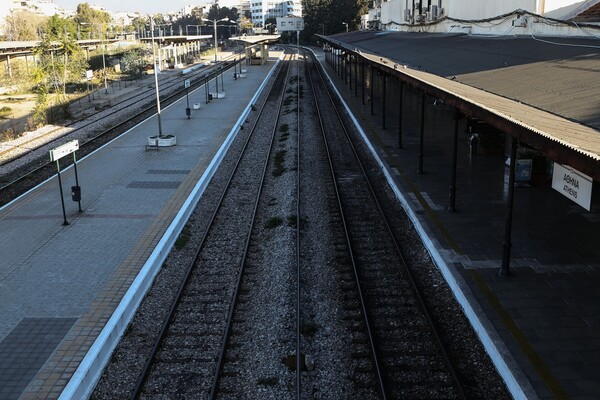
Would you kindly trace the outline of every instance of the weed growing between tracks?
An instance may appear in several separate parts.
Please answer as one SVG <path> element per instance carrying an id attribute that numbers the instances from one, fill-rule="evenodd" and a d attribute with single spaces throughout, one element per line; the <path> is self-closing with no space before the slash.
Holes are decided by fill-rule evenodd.
<path id="1" fill-rule="evenodd" d="M 265 228 L 267 229 L 271 229 L 275 228 L 279 226 L 283 223 L 283 219 L 281 217 L 275 216 L 277 217 L 272 217 L 267 220 L 264 225 Z"/>
<path id="2" fill-rule="evenodd" d="M 180 250 L 186 246 L 190 239 L 192 234 L 188 223 L 187 225 L 185 225 L 181 233 L 177 239 L 176 240 L 174 245 L 177 250 Z"/>
<path id="3" fill-rule="evenodd" d="M 287 152 L 286 150 L 279 150 L 275 155 L 274 161 L 275 165 L 272 175 L 275 177 L 278 177 L 282 175 L 286 170 L 284 166 L 285 158 L 285 156 Z"/>

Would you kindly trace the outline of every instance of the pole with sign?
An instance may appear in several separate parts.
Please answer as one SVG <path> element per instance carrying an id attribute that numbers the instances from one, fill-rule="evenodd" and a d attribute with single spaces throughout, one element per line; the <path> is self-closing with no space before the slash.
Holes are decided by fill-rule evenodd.
<path id="1" fill-rule="evenodd" d="M 303 18 L 293 17 L 277 17 L 277 31 L 296 31 L 297 35 L 297 59 L 299 59 L 299 37 L 300 33 L 304 28 L 304 22 Z"/>
<path id="2" fill-rule="evenodd" d="M 186 79 L 184 82 L 184 86 L 186 90 L 186 99 L 187 103 L 186 114 L 188 119 L 190 119 L 191 111 L 189 104 L 189 88 L 191 84 L 189 79 Z"/>
<path id="3" fill-rule="evenodd" d="M 554 163 L 553 169 L 552 188 L 588 211 L 591 211 L 591 203 L 593 187 L 593 181 L 592 177 L 588 176 L 573 168 L 567 165 L 562 165 L 558 163 Z"/>
<path id="4" fill-rule="evenodd" d="M 79 149 L 79 145 L 78 140 L 73 140 L 49 151 L 51 162 L 54 161 L 56 162 L 60 193 L 63 215 L 64 220 L 62 225 L 69 225 L 66 217 L 66 213 L 63 194 L 59 160 L 63 157 L 69 154 L 73 154 L 74 169 L 76 182 L 76 185 L 71 187 L 72 200 L 78 202 L 79 206 L 79 212 L 82 212 L 81 205 L 81 189 L 78 183 L 77 165 L 75 151 Z"/>

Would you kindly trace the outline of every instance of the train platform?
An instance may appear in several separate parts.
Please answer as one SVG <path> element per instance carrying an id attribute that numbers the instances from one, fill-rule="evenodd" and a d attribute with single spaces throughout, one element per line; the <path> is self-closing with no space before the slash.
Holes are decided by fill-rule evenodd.
<path id="1" fill-rule="evenodd" d="M 592 198 L 592 211 L 587 211 L 552 189 L 547 177 L 515 188 L 510 276 L 500 276 L 505 225 L 508 172 L 503 155 L 478 154 L 470 149 L 464 118 L 460 120 L 456 212 L 448 212 L 452 162 L 454 121 L 452 109 L 427 98 L 426 107 L 424 161 L 422 174 L 417 173 L 419 148 L 420 114 L 420 94 L 405 97 L 403 147 L 398 146 L 398 114 L 388 110 L 386 128 L 382 129 L 382 115 L 380 98 L 372 116 L 370 100 L 365 102 L 325 62 L 322 51 L 316 50 L 326 70 L 354 116 L 397 192 L 432 256 L 443 271 L 453 290 L 515 398 L 540 399 L 600 399 L 600 240 L 600 197 Z"/>
<path id="2" fill-rule="evenodd" d="M 248 76 L 234 80 L 233 70 L 224 73 L 219 83 L 220 96 L 206 104 L 204 86 L 189 93 L 189 105 L 200 104 L 200 109 L 192 109 L 191 119 L 186 118 L 186 97 L 162 110 L 161 117 L 163 135 L 175 135 L 176 146 L 147 149 L 148 137 L 159 134 L 156 116 L 145 121 L 77 163 L 78 180 L 82 190 L 81 213 L 70 195 L 70 187 L 75 184 L 74 168 L 61 171 L 68 226 L 64 224 L 57 176 L 52 178 L 0 209 L 0 381 L 0 399 L 84 399 L 86 390 L 91 388 L 121 331 L 165 257 L 238 130 L 265 84 L 265 79 L 273 70 L 278 58 L 272 56 L 265 65 L 244 66 Z M 213 80 L 209 92 L 216 92 Z"/>

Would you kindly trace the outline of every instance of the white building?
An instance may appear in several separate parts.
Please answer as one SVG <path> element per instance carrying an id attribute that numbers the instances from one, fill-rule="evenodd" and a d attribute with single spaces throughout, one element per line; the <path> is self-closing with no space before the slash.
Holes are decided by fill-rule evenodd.
<path id="1" fill-rule="evenodd" d="M 251 0 L 251 6 L 250 8 L 252 21 L 255 27 L 264 27 L 266 19 L 271 18 L 292 16 L 301 17 L 302 15 L 302 9 L 301 2 L 298 0 Z"/>
<path id="2" fill-rule="evenodd" d="M 10 16 L 14 12 L 25 11 L 42 16 L 52 16 L 56 14 L 62 17 L 67 17 L 70 13 L 66 11 L 57 5 L 51 0 L 0 0 L 0 34 L 4 34 L 3 30 L 6 26 L 6 18 Z"/>
<path id="3" fill-rule="evenodd" d="M 2 0 L 0 7 L 0 17 L 2 20 L 12 12 L 22 11 L 26 11 L 43 16 L 52 16 L 56 14 L 60 16 L 66 16 L 67 12 L 56 4 L 51 0 Z"/>
<path id="4" fill-rule="evenodd" d="M 387 30 L 477 34 L 498 35 L 510 34 L 514 35 L 525 34 L 554 35 L 584 35 L 575 28 L 553 26 L 539 16 L 553 10 L 555 19 L 556 10 L 575 8 L 584 10 L 600 2 L 600 0 L 492 0 L 393 0 L 389 1 L 375 0 L 373 8 L 369 10 L 366 28 Z"/>

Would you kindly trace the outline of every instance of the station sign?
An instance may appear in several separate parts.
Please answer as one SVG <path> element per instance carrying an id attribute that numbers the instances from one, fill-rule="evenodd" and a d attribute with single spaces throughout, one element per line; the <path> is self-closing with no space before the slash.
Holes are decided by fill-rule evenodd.
<path id="1" fill-rule="evenodd" d="M 50 150 L 50 161 L 56 161 L 65 156 L 74 152 L 79 149 L 79 145 L 78 140 L 73 140 L 58 147 L 54 149 Z"/>
<path id="2" fill-rule="evenodd" d="M 593 179 L 590 177 L 570 167 L 556 163 L 554 165 L 552 183 L 552 188 L 590 212 L 591 206 L 591 202 L 593 183 Z"/>
<path id="3" fill-rule="evenodd" d="M 304 28 L 304 22 L 303 18 L 293 17 L 277 17 L 277 31 L 302 31 Z"/>
<path id="4" fill-rule="evenodd" d="M 184 88 L 186 88 L 186 89 L 190 87 L 191 85 L 191 83 L 189 79 L 186 79 L 184 82 Z"/>

